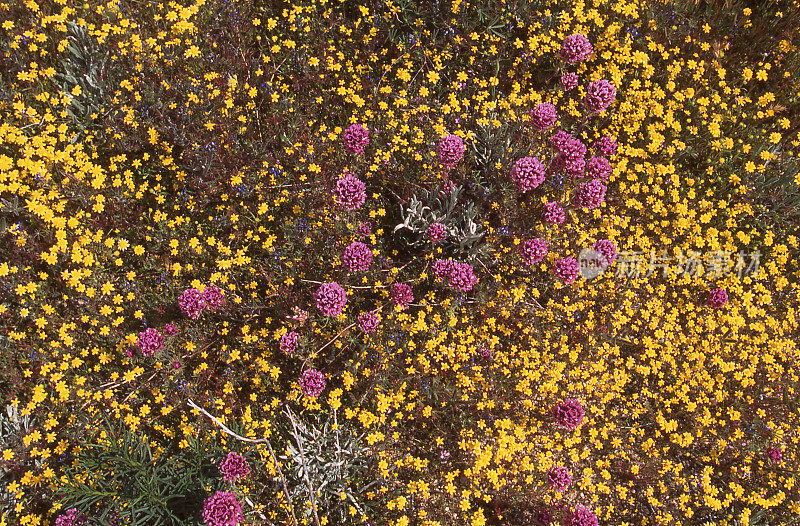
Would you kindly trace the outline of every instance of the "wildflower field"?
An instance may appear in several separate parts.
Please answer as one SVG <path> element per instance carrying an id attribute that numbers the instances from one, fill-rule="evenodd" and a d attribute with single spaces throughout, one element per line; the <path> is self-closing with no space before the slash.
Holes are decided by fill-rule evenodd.
<path id="1" fill-rule="evenodd" d="M 387 525 L 408 526 L 795 525 L 800 523 L 800 264 L 800 2 L 796 0 L 293 0 L 114 0 L 4 0 L 0 13 L 0 525 Z"/>

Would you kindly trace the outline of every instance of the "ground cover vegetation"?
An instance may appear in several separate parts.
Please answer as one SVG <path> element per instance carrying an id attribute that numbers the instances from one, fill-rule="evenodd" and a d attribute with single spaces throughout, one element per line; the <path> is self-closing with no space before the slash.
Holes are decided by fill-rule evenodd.
<path id="1" fill-rule="evenodd" d="M 314 524 L 432 525 L 789 525 L 799 521 L 800 393 L 797 230 L 800 213 L 798 1 L 460 0 L 139 1 L 5 0 L 0 12 L 0 525 Z"/>

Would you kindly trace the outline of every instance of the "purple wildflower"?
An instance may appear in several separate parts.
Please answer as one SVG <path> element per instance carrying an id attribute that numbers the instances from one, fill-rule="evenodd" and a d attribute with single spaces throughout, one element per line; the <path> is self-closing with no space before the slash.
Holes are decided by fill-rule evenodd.
<path id="1" fill-rule="evenodd" d="M 197 319 L 200 315 L 205 307 L 205 299 L 202 293 L 197 289 L 191 288 L 184 291 L 178 299 L 180 310 L 191 319 Z"/>
<path id="2" fill-rule="evenodd" d="M 604 201 L 607 189 L 597 178 L 587 183 L 581 184 L 574 194 L 575 202 L 577 204 L 582 208 L 591 210 L 599 207 Z"/>
<path id="3" fill-rule="evenodd" d="M 612 168 L 610 163 L 605 157 L 593 156 L 589 160 L 586 166 L 586 175 L 592 179 L 598 179 L 604 182 L 608 180 L 612 172 Z"/>
<path id="4" fill-rule="evenodd" d="M 248 476 L 250 472 L 250 467 L 244 456 L 235 452 L 229 452 L 224 460 L 220 463 L 220 469 L 226 481 L 235 481 L 240 480 Z"/>
<path id="5" fill-rule="evenodd" d="M 616 95 L 616 89 L 607 79 L 602 79 L 591 82 L 587 88 L 587 94 L 584 101 L 589 111 L 593 113 L 598 112 L 608 107 L 613 101 Z"/>
<path id="6" fill-rule="evenodd" d="M 297 347 L 298 343 L 299 337 L 298 333 L 294 331 L 289 331 L 281 336 L 280 341 L 280 351 L 288 355 L 292 355 L 295 351 Z"/>
<path id="7" fill-rule="evenodd" d="M 581 425 L 584 419 L 585 413 L 580 401 L 573 399 L 567 399 L 557 404 L 553 409 L 556 422 L 559 426 L 567 429 L 574 430 Z"/>
<path id="8" fill-rule="evenodd" d="M 564 60 L 571 64 L 577 63 L 586 59 L 593 53 L 593 47 L 588 38 L 581 34 L 574 34 L 567 37 L 562 44 L 561 55 Z"/>
<path id="9" fill-rule="evenodd" d="M 77 508 L 70 508 L 60 515 L 55 521 L 55 526 L 83 526 L 89 518 L 78 512 Z"/>
<path id="10" fill-rule="evenodd" d="M 580 270 L 580 266 L 577 260 L 572 257 L 566 257 L 555 262 L 554 267 L 554 271 L 557 277 L 561 279 L 564 284 L 568 285 L 573 283 L 579 275 Z"/>
<path id="11" fill-rule="evenodd" d="M 360 236 L 365 237 L 370 236 L 372 233 L 372 228 L 369 222 L 361 222 L 359 226 L 358 232 Z"/>
<path id="12" fill-rule="evenodd" d="M 376 332 L 380 322 L 380 318 L 376 312 L 371 311 L 369 312 L 364 312 L 358 316 L 358 325 L 359 329 L 366 333 L 371 334 Z"/>
<path id="13" fill-rule="evenodd" d="M 434 222 L 429 225 L 426 232 L 429 239 L 434 243 L 439 243 L 445 240 L 447 236 L 447 230 L 444 224 L 439 222 Z"/>
<path id="14" fill-rule="evenodd" d="M 337 316 L 341 314 L 347 302 L 347 298 L 345 290 L 337 283 L 333 282 L 329 282 L 321 285 L 314 295 L 317 306 L 325 316 Z"/>
<path id="15" fill-rule="evenodd" d="M 461 160 L 466 149 L 462 138 L 453 134 L 442 137 L 437 148 L 437 153 L 440 164 L 447 169 L 449 169 L 453 167 Z"/>
<path id="16" fill-rule="evenodd" d="M 406 308 L 413 300 L 413 293 L 411 287 L 405 283 L 394 283 L 391 288 L 391 296 L 395 304 L 399 305 L 403 308 Z"/>
<path id="17" fill-rule="evenodd" d="M 559 491 L 565 491 L 573 481 L 572 473 L 568 468 L 561 466 L 553 466 L 548 470 L 547 475 L 548 480 L 553 488 Z"/>
<path id="18" fill-rule="evenodd" d="M 344 131 L 343 138 L 345 146 L 352 152 L 357 154 L 361 154 L 369 143 L 369 130 L 359 124 L 353 124 Z"/>
<path id="19" fill-rule="evenodd" d="M 552 103 L 539 103 L 531 113 L 531 123 L 537 130 L 542 131 L 548 129 L 554 125 L 558 118 L 556 108 Z"/>
<path id="20" fill-rule="evenodd" d="M 587 148 L 584 143 L 567 132 L 560 130 L 550 138 L 550 142 L 555 146 L 559 153 L 553 163 L 552 169 L 556 171 L 564 171 L 568 174 L 574 176 L 578 176 L 583 173 L 585 166 L 585 156 Z"/>
<path id="21" fill-rule="evenodd" d="M 544 220 L 550 224 L 563 224 L 566 218 L 566 214 L 564 210 L 559 203 L 554 201 L 545 204 Z"/>
<path id="22" fill-rule="evenodd" d="M 565 522 L 565 526 L 599 526 L 599 521 L 597 515 L 589 508 L 583 505 L 579 505 L 567 515 Z"/>
<path id="23" fill-rule="evenodd" d="M 372 261 L 373 255 L 372 250 L 365 244 L 361 242 L 355 241 L 346 247 L 343 257 L 344 267 L 351 271 L 366 271 L 369 267 Z"/>
<path id="24" fill-rule="evenodd" d="M 324 390 L 326 383 L 325 377 L 323 373 L 313 368 L 302 372 L 299 382 L 304 396 L 315 398 L 319 396 Z"/>
<path id="25" fill-rule="evenodd" d="M 569 72 L 562 75 L 560 79 L 564 91 L 570 91 L 574 89 L 578 86 L 579 82 L 579 76 L 575 73 Z"/>
<path id="26" fill-rule="evenodd" d="M 611 241 L 607 239 L 603 240 L 599 240 L 595 242 L 592 248 L 597 252 L 601 254 L 605 257 L 607 261 L 609 266 L 615 262 L 618 253 L 616 245 Z"/>
<path id="27" fill-rule="evenodd" d="M 365 183 L 356 177 L 350 174 L 346 174 L 338 179 L 334 193 L 337 203 L 348 211 L 352 211 L 358 209 L 363 206 L 366 200 L 366 187 Z"/>
<path id="28" fill-rule="evenodd" d="M 539 160 L 533 157 L 524 157 L 516 161 L 515 165 L 511 172 L 512 179 L 521 193 L 537 188 L 545 179 L 545 167 Z"/>
<path id="29" fill-rule="evenodd" d="M 214 285 L 209 285 L 204 288 L 203 295 L 203 299 L 206 306 L 214 310 L 216 310 L 222 307 L 224 299 L 224 294 L 222 290 L 218 287 Z"/>
<path id="30" fill-rule="evenodd" d="M 780 462 L 783 458 L 783 453 L 781 449 L 777 446 L 774 445 L 767 449 L 765 453 L 770 460 L 773 464 Z"/>
<path id="31" fill-rule="evenodd" d="M 149 328 L 138 334 L 137 340 L 137 344 L 143 356 L 148 356 L 153 354 L 163 348 L 164 338 L 162 334 L 155 328 Z"/>
<path id="32" fill-rule="evenodd" d="M 165 335 L 170 336 L 177 334 L 178 330 L 176 325 L 174 324 L 176 323 L 169 323 L 164 326 L 164 327 L 163 331 Z"/>
<path id="33" fill-rule="evenodd" d="M 522 253 L 525 264 L 530 266 L 540 262 L 548 255 L 548 247 L 546 241 L 540 238 L 533 238 L 535 239 L 526 240 L 522 246 Z"/>
<path id="34" fill-rule="evenodd" d="M 433 270 L 437 279 L 447 282 L 450 287 L 463 292 L 469 292 L 478 281 L 474 273 L 474 268 L 467 263 L 459 262 L 450 259 L 446 260 L 437 259 L 433 265 Z"/>
<path id="35" fill-rule="evenodd" d="M 722 288 L 715 288 L 708 291 L 707 297 L 706 301 L 707 305 L 715 309 L 721 308 L 728 303 L 728 296 L 726 290 Z"/>
<path id="36" fill-rule="evenodd" d="M 618 145 L 617 141 L 614 137 L 609 135 L 605 135 L 596 141 L 592 146 L 594 150 L 595 150 L 603 156 L 610 157 L 617 153 Z"/>
<path id="37" fill-rule="evenodd" d="M 236 526 L 244 520 L 241 503 L 237 499 L 233 492 L 217 491 L 205 500 L 202 512 L 203 520 L 207 526 Z"/>

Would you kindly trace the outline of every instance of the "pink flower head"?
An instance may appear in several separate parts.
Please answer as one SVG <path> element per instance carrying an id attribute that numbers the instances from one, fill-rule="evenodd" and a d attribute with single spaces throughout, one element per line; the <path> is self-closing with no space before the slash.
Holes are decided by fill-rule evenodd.
<path id="1" fill-rule="evenodd" d="M 564 210 L 559 203 L 554 201 L 545 204 L 544 220 L 550 224 L 563 224 L 566 218 L 566 214 Z"/>
<path id="2" fill-rule="evenodd" d="M 576 280 L 579 275 L 580 270 L 580 266 L 577 260 L 572 257 L 567 257 L 556 261 L 554 265 L 554 272 L 559 279 L 566 285 L 572 284 Z"/>
<path id="3" fill-rule="evenodd" d="M 599 207 L 604 201 L 607 189 L 597 178 L 587 183 L 581 184 L 574 194 L 575 203 L 582 208 L 591 210 Z"/>
<path id="4" fill-rule="evenodd" d="M 202 512 L 203 520 L 207 526 L 235 526 L 244 521 L 244 518 L 241 505 L 233 492 L 217 491 L 205 500 Z"/>
<path id="5" fill-rule="evenodd" d="M 337 283 L 333 282 L 323 283 L 314 294 L 317 306 L 324 316 L 337 316 L 341 314 L 347 302 L 347 298 L 345 290 Z"/>
<path id="6" fill-rule="evenodd" d="M 380 322 L 380 318 L 376 312 L 369 311 L 371 312 L 365 312 L 359 315 L 357 320 L 359 329 L 366 333 L 371 334 L 375 333 L 377 330 Z"/>
<path id="7" fill-rule="evenodd" d="M 78 512 L 77 508 L 70 508 L 60 515 L 55 521 L 55 526 L 82 526 L 88 521 L 88 517 Z"/>
<path id="8" fill-rule="evenodd" d="M 593 156 L 589 160 L 586 166 L 586 175 L 591 179 L 598 179 L 604 182 L 608 180 L 612 172 L 612 168 L 610 163 L 605 157 Z"/>
<path id="9" fill-rule="evenodd" d="M 561 466 L 553 466 L 548 470 L 547 475 L 548 480 L 553 488 L 562 492 L 567 489 L 573 480 L 572 473 L 568 468 Z"/>
<path id="10" fill-rule="evenodd" d="M 574 430 L 582 424 L 585 416 L 584 410 L 580 401 L 573 399 L 567 399 L 557 404 L 553 409 L 556 422 L 559 426 L 570 430 Z"/>
<path id="11" fill-rule="evenodd" d="M 592 113 L 598 112 L 608 107 L 613 101 L 616 95 L 616 89 L 607 79 L 602 79 L 591 82 L 587 88 L 587 94 L 584 100 L 588 110 Z"/>
<path id="12" fill-rule="evenodd" d="M 445 240 L 447 236 L 447 230 L 444 224 L 436 222 L 429 225 L 426 232 L 429 239 L 434 243 L 439 243 Z"/>
<path id="13" fill-rule="evenodd" d="M 214 310 L 216 310 L 222 307 L 224 299 L 224 294 L 222 290 L 218 287 L 214 285 L 209 285 L 204 288 L 203 295 L 203 299 L 206 306 Z"/>
<path id="14" fill-rule="evenodd" d="M 361 242 L 355 241 L 346 247 L 343 258 L 344 267 L 351 271 L 366 271 L 369 267 L 372 261 L 373 256 L 372 251 L 367 245 Z"/>
<path id="15" fill-rule="evenodd" d="M 570 91 L 574 89 L 578 86 L 579 82 L 579 78 L 577 73 L 568 72 L 562 75 L 560 79 L 562 86 L 565 91 Z"/>
<path id="16" fill-rule="evenodd" d="M 391 288 L 391 296 L 395 304 L 399 305 L 403 308 L 406 308 L 413 300 L 413 293 L 411 287 L 405 283 L 394 283 Z"/>
<path id="17" fill-rule="evenodd" d="M 361 222 L 359 226 L 358 232 L 360 236 L 365 237 L 370 236 L 372 233 L 372 228 L 369 222 Z"/>
<path id="18" fill-rule="evenodd" d="M 550 138 L 550 142 L 555 146 L 559 154 L 554 161 L 552 168 L 556 171 L 565 171 L 568 175 L 577 176 L 582 174 L 585 168 L 585 156 L 587 149 L 586 145 L 581 141 L 565 131 L 560 130 Z"/>
<path id="19" fill-rule="evenodd" d="M 163 331 L 165 335 L 170 336 L 177 334 L 178 330 L 176 325 L 173 323 L 169 323 L 164 326 L 164 327 Z"/>
<path id="20" fill-rule="evenodd" d="M 363 206 L 366 200 L 366 187 L 365 183 L 356 177 L 350 174 L 346 174 L 338 180 L 334 192 L 337 203 L 348 211 L 352 211 L 358 209 Z"/>
<path id="21" fill-rule="evenodd" d="M 191 288 L 184 291 L 178 299 L 180 310 L 191 319 L 197 319 L 200 315 L 205 307 L 205 299 L 202 293 L 197 289 Z"/>
<path id="22" fill-rule="evenodd" d="M 541 131 L 552 127 L 556 122 L 558 117 L 556 108 L 553 104 L 547 103 L 539 103 L 531 113 L 531 123 L 536 129 Z"/>
<path id="23" fill-rule="evenodd" d="M 293 331 L 289 331 L 281 336 L 280 341 L 280 351 L 288 355 L 292 355 L 295 351 L 297 347 L 298 343 L 299 336 L 297 332 Z"/>
<path id="24" fill-rule="evenodd" d="M 348 150 L 354 153 L 361 154 L 369 143 L 369 130 L 359 124 L 353 124 L 345 130 L 343 136 L 344 143 Z"/>
<path id="25" fill-rule="evenodd" d="M 605 257 L 607 261 L 609 266 L 614 263 L 618 253 L 616 245 L 611 241 L 607 239 L 599 240 L 595 242 L 592 248 L 597 252 L 601 254 Z"/>
<path id="26" fill-rule="evenodd" d="M 525 264 L 531 266 L 544 260 L 548 253 L 548 247 L 546 241 L 540 238 L 533 238 L 535 239 L 526 240 L 522 246 L 522 253 Z"/>
<path id="27" fill-rule="evenodd" d="M 587 59 L 593 52 L 593 47 L 588 38 L 581 34 L 574 34 L 567 37 L 562 44 L 561 55 L 564 60 L 571 64 L 573 64 Z"/>
<path id="28" fill-rule="evenodd" d="M 618 145 L 617 141 L 614 137 L 609 135 L 605 135 L 596 141 L 593 145 L 593 149 L 597 151 L 601 155 L 606 157 L 610 157 L 617 153 Z"/>
<path id="29" fill-rule="evenodd" d="M 466 149 L 462 138 L 456 135 L 451 134 L 443 137 L 440 141 L 437 149 L 437 153 L 440 164 L 447 169 L 449 169 L 453 167 L 461 160 Z"/>
<path id="30" fill-rule="evenodd" d="M 304 371 L 301 375 L 299 382 L 304 396 L 315 398 L 319 396 L 324 390 L 326 383 L 325 377 L 323 373 L 315 369 L 311 368 Z"/>
<path id="31" fill-rule="evenodd" d="M 715 309 L 719 309 L 726 305 L 728 301 L 728 296 L 726 291 L 722 288 L 715 288 L 708 291 L 706 302 L 709 306 Z"/>
<path id="32" fill-rule="evenodd" d="M 533 157 L 524 157 L 516 161 L 515 165 L 511 172 L 512 179 L 521 193 L 537 188 L 545 179 L 545 167 L 539 160 Z"/>
<path id="33" fill-rule="evenodd" d="M 220 469 L 226 481 L 235 481 L 240 480 L 248 476 L 250 472 L 250 467 L 244 456 L 235 452 L 229 452 L 224 460 L 220 463 Z"/>
<path id="34" fill-rule="evenodd" d="M 765 451 L 767 457 L 769 458 L 772 463 L 776 463 L 780 462 L 783 458 L 783 453 L 781 449 L 777 446 L 774 445 Z"/>
<path id="35" fill-rule="evenodd" d="M 137 339 L 137 344 L 143 356 L 148 356 L 153 354 L 163 348 L 164 338 L 162 334 L 155 328 L 149 328 L 139 333 Z"/>
<path id="36" fill-rule="evenodd" d="M 599 521 L 597 515 L 589 508 L 582 505 L 579 505 L 567 515 L 565 522 L 565 526 L 599 526 Z"/>

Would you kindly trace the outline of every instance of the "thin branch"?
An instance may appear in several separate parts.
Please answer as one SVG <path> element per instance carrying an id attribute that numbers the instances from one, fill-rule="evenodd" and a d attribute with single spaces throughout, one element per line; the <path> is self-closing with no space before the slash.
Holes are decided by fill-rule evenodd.
<path id="1" fill-rule="evenodd" d="M 294 525 L 298 526 L 298 522 L 293 508 L 292 501 L 287 484 L 271 444 L 267 438 L 259 439 L 252 439 L 239 435 L 231 430 L 215 417 L 189 399 L 186 401 L 190 407 L 196 409 L 209 418 L 223 430 L 227 434 L 240 441 L 258 444 L 266 444 L 272 458 L 282 484 L 287 501 L 292 517 Z"/>

